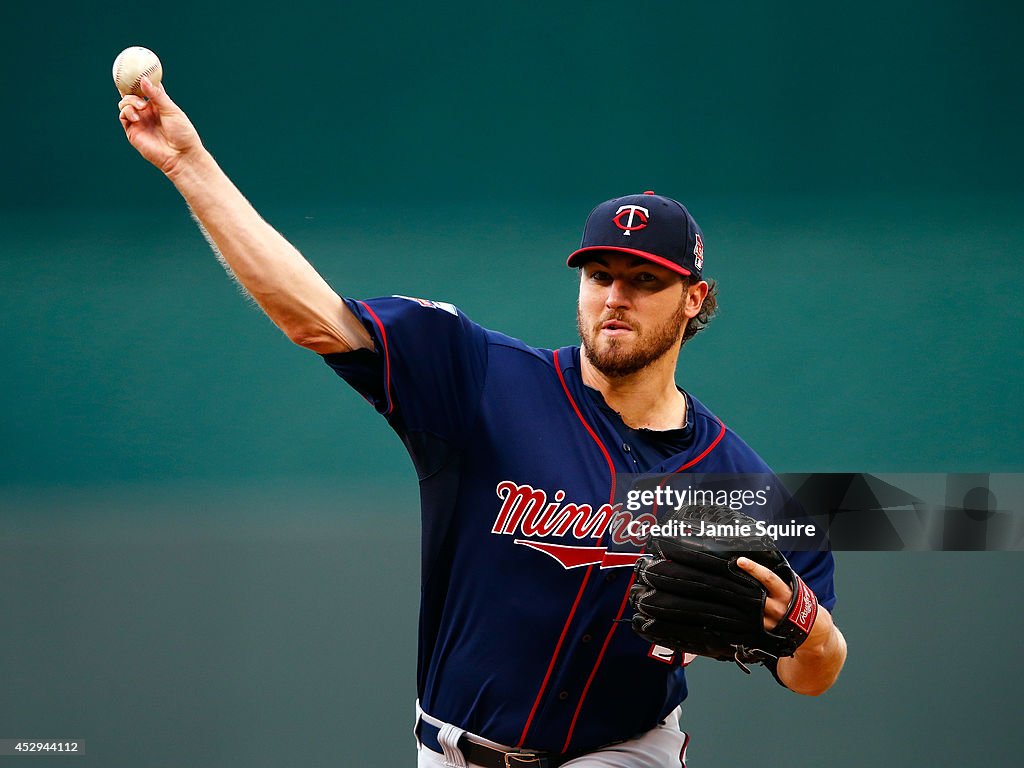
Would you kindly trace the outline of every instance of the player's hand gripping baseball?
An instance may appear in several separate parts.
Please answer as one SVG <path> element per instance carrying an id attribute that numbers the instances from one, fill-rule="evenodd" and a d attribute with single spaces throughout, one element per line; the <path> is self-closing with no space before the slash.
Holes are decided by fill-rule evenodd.
<path id="1" fill-rule="evenodd" d="M 202 150 L 202 143 L 196 130 L 186 115 L 168 96 L 162 84 L 154 85 L 147 76 L 141 80 L 141 89 L 147 98 L 130 95 L 125 96 L 119 101 L 120 120 L 130 143 L 146 159 L 166 174 L 171 175 L 184 157 Z"/>

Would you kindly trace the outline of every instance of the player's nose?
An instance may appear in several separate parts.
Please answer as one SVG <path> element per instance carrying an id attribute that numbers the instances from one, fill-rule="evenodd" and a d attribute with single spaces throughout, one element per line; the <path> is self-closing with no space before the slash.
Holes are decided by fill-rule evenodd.
<path id="1" fill-rule="evenodd" d="M 625 307 L 630 305 L 629 291 L 627 281 L 620 279 L 614 279 L 608 286 L 605 303 L 609 309 Z"/>

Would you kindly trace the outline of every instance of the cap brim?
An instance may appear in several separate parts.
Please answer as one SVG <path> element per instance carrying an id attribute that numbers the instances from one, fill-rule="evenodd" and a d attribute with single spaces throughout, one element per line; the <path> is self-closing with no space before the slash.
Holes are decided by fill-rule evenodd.
<path id="1" fill-rule="evenodd" d="M 575 251 L 568 257 L 567 266 L 575 267 L 587 260 L 586 255 L 604 251 L 620 252 L 637 256 L 658 265 L 684 276 L 692 276 L 691 271 L 665 258 L 640 250 L 614 246 L 589 246 Z"/>

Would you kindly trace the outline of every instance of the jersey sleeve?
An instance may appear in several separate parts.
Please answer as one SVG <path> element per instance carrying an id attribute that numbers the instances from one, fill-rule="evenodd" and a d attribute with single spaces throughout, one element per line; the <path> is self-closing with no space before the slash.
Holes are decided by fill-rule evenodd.
<path id="1" fill-rule="evenodd" d="M 375 407 L 404 439 L 410 435 L 427 436 L 453 444 L 462 439 L 476 414 L 485 375 L 487 359 L 486 331 L 470 320 L 451 304 L 395 296 L 364 301 L 345 299 L 347 305 L 368 331 L 374 342 L 374 349 L 323 355 L 325 362 Z"/>

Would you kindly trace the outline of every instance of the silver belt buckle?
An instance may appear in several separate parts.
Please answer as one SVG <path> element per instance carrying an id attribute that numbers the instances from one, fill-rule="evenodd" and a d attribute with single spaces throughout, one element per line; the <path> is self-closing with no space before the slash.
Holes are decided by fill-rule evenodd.
<path id="1" fill-rule="evenodd" d="M 505 768 L 514 768 L 521 765 L 541 764 L 541 757 L 533 753 L 525 752 L 509 752 L 504 754 L 504 764 Z M 517 762 L 509 762 L 514 759 Z"/>

